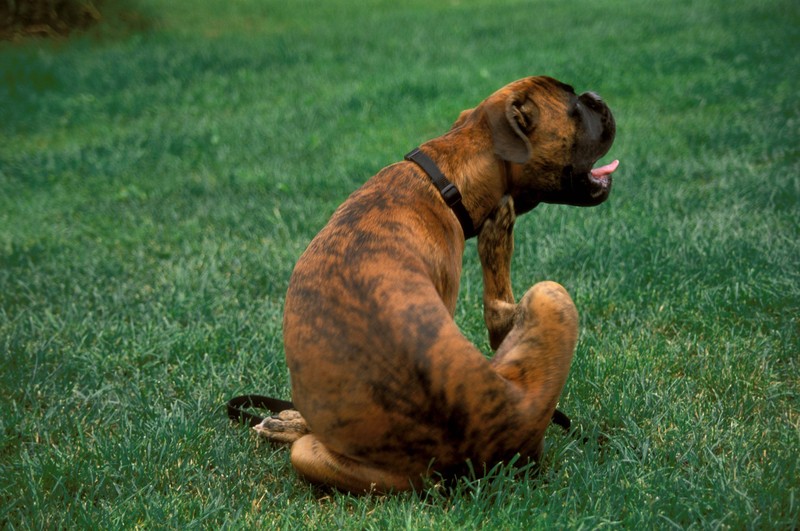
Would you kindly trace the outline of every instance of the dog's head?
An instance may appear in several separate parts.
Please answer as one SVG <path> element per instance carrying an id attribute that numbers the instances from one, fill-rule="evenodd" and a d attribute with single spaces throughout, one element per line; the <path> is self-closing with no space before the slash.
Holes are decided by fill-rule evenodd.
<path id="1" fill-rule="evenodd" d="M 613 116 L 609 108 L 597 94 L 590 92 L 577 95 L 572 87 L 549 77 L 529 77 L 509 84 L 493 94 L 473 110 L 463 112 L 456 125 L 468 120 L 483 120 L 489 127 L 495 154 L 508 163 L 508 191 L 514 199 L 517 213 L 527 212 L 541 202 L 586 206 L 601 204 L 609 195 L 612 182 L 611 175 L 616 168 L 616 162 L 599 168 L 593 168 L 598 160 L 609 151 L 614 139 L 616 128 Z"/>

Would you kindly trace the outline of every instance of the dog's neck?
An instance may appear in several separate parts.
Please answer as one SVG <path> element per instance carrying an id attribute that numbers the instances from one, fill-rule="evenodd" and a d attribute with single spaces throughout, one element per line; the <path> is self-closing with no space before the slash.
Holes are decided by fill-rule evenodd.
<path id="1" fill-rule="evenodd" d="M 472 218 L 463 203 L 461 194 L 457 187 L 443 174 L 437 164 L 426 154 L 418 148 L 417 148 L 407 154 L 404 158 L 415 163 L 422 168 L 439 191 L 442 197 L 457 217 L 461 225 L 466 240 L 477 235 Z"/>
<path id="2" fill-rule="evenodd" d="M 499 203 L 501 199 L 509 190 L 508 169 L 504 161 L 498 159 L 492 151 L 474 149 L 474 146 L 487 145 L 481 142 L 460 142 L 456 145 L 465 146 L 457 151 L 444 146 L 453 146 L 451 136 L 459 133 L 453 130 L 450 134 L 432 140 L 422 145 L 444 174 L 460 191 L 463 203 L 478 233 L 484 221 Z"/>

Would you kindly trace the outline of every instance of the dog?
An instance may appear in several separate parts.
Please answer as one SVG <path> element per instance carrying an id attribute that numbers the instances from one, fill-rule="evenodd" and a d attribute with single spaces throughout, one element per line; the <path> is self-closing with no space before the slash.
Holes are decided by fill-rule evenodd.
<path id="1" fill-rule="evenodd" d="M 520 456 L 538 461 L 543 451 L 544 435 L 566 380 L 577 341 L 578 313 L 566 289 L 554 282 L 537 282 L 516 304 L 510 280 L 514 219 L 543 202 L 582 206 L 598 205 L 608 198 L 618 161 L 594 169 L 613 144 L 616 128 L 610 108 L 593 92 L 577 95 L 572 87 L 549 77 L 528 77 L 506 85 L 472 109 L 463 111 L 448 133 L 423 144 L 403 161 L 380 170 L 342 204 L 300 257 L 289 282 L 283 324 L 286 361 L 290 372 L 294 409 L 266 419 L 255 430 L 272 440 L 291 443 L 291 462 L 299 474 L 311 482 L 356 493 L 400 491 L 419 487 L 433 474 L 449 475 L 464 472 L 465 463 L 486 467 Z M 453 321 L 466 239 L 477 234 L 483 278 L 484 317 L 494 355 L 490 360 L 463 336 Z"/>

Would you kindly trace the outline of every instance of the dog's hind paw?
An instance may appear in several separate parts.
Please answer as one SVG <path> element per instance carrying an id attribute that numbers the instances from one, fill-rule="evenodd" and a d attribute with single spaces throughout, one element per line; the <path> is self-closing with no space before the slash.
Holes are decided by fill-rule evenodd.
<path id="1" fill-rule="evenodd" d="M 265 437 L 271 441 L 281 443 L 291 443 L 310 432 L 304 419 L 298 411 L 292 409 L 282 411 L 276 415 L 265 418 L 261 423 L 252 428 L 261 436 Z"/>

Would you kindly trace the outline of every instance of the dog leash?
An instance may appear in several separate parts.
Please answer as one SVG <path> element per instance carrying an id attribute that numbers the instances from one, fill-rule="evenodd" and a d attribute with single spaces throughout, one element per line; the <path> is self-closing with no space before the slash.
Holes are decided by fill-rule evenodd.
<path id="1" fill-rule="evenodd" d="M 295 408 L 292 402 L 260 395 L 242 395 L 230 399 L 227 403 L 227 409 L 228 417 L 233 421 L 245 423 L 252 427 L 262 422 L 266 418 L 246 410 L 253 408 L 266 409 L 274 415 L 286 410 Z"/>
<path id="2" fill-rule="evenodd" d="M 252 427 L 262 422 L 266 418 L 246 410 L 254 408 L 267 410 L 275 416 L 282 411 L 295 408 L 292 402 L 261 395 L 242 395 L 230 399 L 227 403 L 227 410 L 228 416 L 232 421 L 245 423 Z M 560 427 L 566 432 L 570 432 L 571 421 L 567 415 L 556 408 L 551 419 L 551 423 Z"/>
<path id="3" fill-rule="evenodd" d="M 437 188 L 445 202 L 453 211 L 457 217 L 461 225 L 465 239 L 473 238 L 476 234 L 473 222 L 462 201 L 462 195 L 456 186 L 445 177 L 434 161 L 417 147 L 409 153 L 405 155 L 404 159 L 415 163 L 423 169 Z"/>

